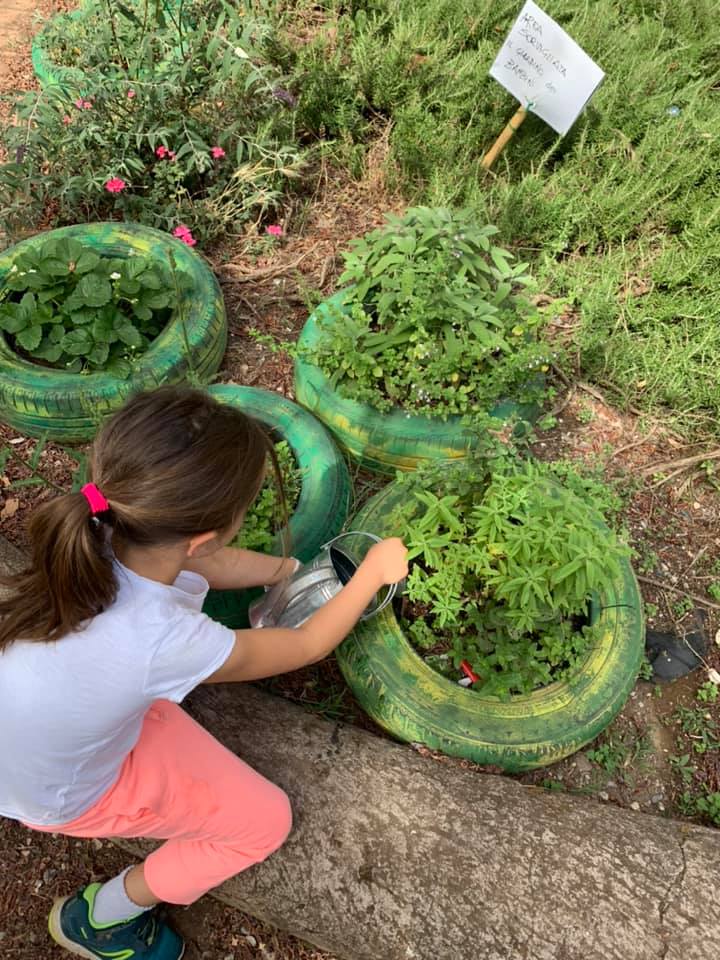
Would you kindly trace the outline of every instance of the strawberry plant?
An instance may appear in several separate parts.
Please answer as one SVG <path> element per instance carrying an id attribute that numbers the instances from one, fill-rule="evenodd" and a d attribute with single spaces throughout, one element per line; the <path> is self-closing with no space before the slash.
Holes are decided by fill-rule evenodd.
<path id="1" fill-rule="evenodd" d="M 514 263 L 513 254 L 492 242 L 497 228 L 479 225 L 469 212 L 421 207 L 409 209 L 403 217 L 388 215 L 386 225 L 355 241 L 344 255 L 344 270 L 338 283 L 349 285 L 342 309 L 333 309 L 319 345 L 309 350 L 305 357 L 319 366 L 342 395 L 386 411 L 397 405 L 415 413 L 442 417 L 486 413 L 500 400 L 510 398 L 524 403 L 537 401 L 543 394 L 542 372 L 546 371 L 551 357 L 548 348 L 538 337 L 540 317 L 524 293 L 531 279 L 526 275 L 527 263 Z"/>
<path id="2" fill-rule="evenodd" d="M 174 275 L 168 266 L 140 255 L 125 259 L 101 256 L 77 240 L 51 238 L 39 247 L 25 249 L 16 257 L 0 291 L 0 330 L 8 335 L 15 348 L 33 360 L 75 372 L 103 369 L 123 378 L 130 373 L 132 359 L 145 350 L 153 338 L 161 332 L 177 302 L 176 283 L 183 284 L 182 275 Z"/>
<path id="3" fill-rule="evenodd" d="M 437 468 L 406 479 L 409 496 L 398 522 L 408 545 L 411 565 L 403 611 L 404 626 L 411 642 L 430 665 L 456 680 L 461 661 L 467 661 L 479 679 L 472 688 L 485 695 L 504 696 L 528 693 L 565 676 L 587 652 L 597 634 L 591 614 L 592 600 L 606 582 L 619 575 L 619 560 L 628 553 L 590 505 L 558 485 L 549 466 L 527 463 L 519 465 L 508 458 L 491 464 L 465 463 L 445 470 L 441 487 Z"/>

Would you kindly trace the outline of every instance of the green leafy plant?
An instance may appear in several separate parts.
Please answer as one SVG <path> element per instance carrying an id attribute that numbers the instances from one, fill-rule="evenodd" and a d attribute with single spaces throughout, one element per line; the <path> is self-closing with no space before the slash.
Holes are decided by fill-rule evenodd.
<path id="1" fill-rule="evenodd" d="M 459 665 L 465 659 L 480 678 L 472 688 L 486 695 L 526 694 L 566 675 L 587 651 L 597 636 L 591 613 L 592 598 L 608 579 L 618 576 L 620 558 L 628 553 L 610 530 L 599 524 L 597 511 L 556 484 L 546 466 L 500 459 L 493 462 L 469 461 L 445 470 L 440 494 L 437 487 L 437 467 L 408 478 L 408 501 L 396 519 L 408 545 L 411 564 L 403 610 L 404 627 L 415 648 L 438 671 L 457 679 Z"/>
<path id="2" fill-rule="evenodd" d="M 679 774 L 684 785 L 688 785 L 692 782 L 696 768 L 692 763 L 689 752 L 681 755 L 674 755 L 669 757 L 669 764 L 674 771 Z"/>
<path id="3" fill-rule="evenodd" d="M 242 528 L 232 543 L 233 546 L 264 552 L 271 551 L 275 546 L 278 523 L 281 519 L 280 498 L 273 471 L 269 469 L 261 491 L 246 515 Z M 274 446 L 282 477 L 288 513 L 292 511 L 297 504 L 301 487 L 301 477 L 290 447 L 286 441 L 280 441 Z"/>
<path id="4" fill-rule="evenodd" d="M 685 791 L 681 796 L 678 803 L 680 811 L 687 816 L 698 816 L 706 819 L 716 826 L 720 827 L 720 792 L 708 790 L 706 786 L 700 794 Z"/>
<path id="5" fill-rule="evenodd" d="M 108 219 L 133 220 L 174 232 L 190 245 L 244 229 L 249 219 L 257 219 L 276 202 L 288 178 L 297 174 L 299 162 L 293 123 L 293 99 L 283 87 L 280 72 L 269 64 L 264 49 L 270 31 L 267 22 L 218 0 L 174 5 L 142 0 L 135 6 L 107 0 L 97 9 L 85 9 L 79 18 L 61 18 L 42 35 L 49 55 L 59 59 L 60 82 L 21 96 L 11 114 L 17 120 L 3 134 L 9 160 L 0 166 L 0 224 L 10 237 L 27 230 L 28 220 L 56 224 Z"/>
<path id="6" fill-rule="evenodd" d="M 345 269 L 338 282 L 349 285 L 341 309 L 334 309 L 324 338 L 305 355 L 321 368 L 343 395 L 386 411 L 397 405 L 409 411 L 436 416 L 486 414 L 499 400 L 510 398 L 524 402 L 535 402 L 544 394 L 541 373 L 549 368 L 549 348 L 537 339 L 540 317 L 523 292 L 529 283 L 526 263 L 513 264 L 513 254 L 493 243 L 496 227 L 479 225 L 469 212 L 416 206 L 400 217 L 388 215 L 386 225 L 355 241 L 343 256 Z"/>
<path id="7" fill-rule="evenodd" d="M 706 707 L 689 707 L 679 706 L 673 715 L 676 722 L 692 742 L 693 750 L 697 755 L 720 749 L 720 727 Z"/>
<path id="8" fill-rule="evenodd" d="M 51 238 L 38 247 L 25 249 L 16 257 L 0 291 L 0 330 L 11 337 L 14 344 L 32 359 L 75 372 L 105 369 L 120 377 L 129 375 L 133 358 L 143 352 L 164 326 L 177 302 L 176 280 L 169 266 L 140 255 L 127 258 L 103 257 L 77 240 Z"/>
<path id="9" fill-rule="evenodd" d="M 720 600 L 720 582 L 714 581 L 708 585 L 707 590 L 708 594 L 715 600 Z"/>
<path id="10" fill-rule="evenodd" d="M 653 665 L 649 661 L 646 656 L 644 656 L 640 666 L 639 674 L 638 675 L 640 679 L 647 681 L 652 680 L 654 672 Z"/>
<path id="11" fill-rule="evenodd" d="M 716 703 L 720 695 L 720 690 L 716 684 L 711 681 L 707 681 L 701 685 L 696 692 L 696 699 L 702 703 Z"/>

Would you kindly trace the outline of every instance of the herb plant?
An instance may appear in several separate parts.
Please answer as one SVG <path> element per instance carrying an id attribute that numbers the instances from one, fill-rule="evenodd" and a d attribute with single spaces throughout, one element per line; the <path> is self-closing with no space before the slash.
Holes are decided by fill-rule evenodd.
<path id="1" fill-rule="evenodd" d="M 232 544 L 237 547 L 264 552 L 272 551 L 275 545 L 277 528 L 280 517 L 280 499 L 273 471 L 269 469 L 264 483 L 259 495 L 248 511 L 242 527 Z M 288 512 L 292 511 L 298 502 L 301 485 L 301 477 L 290 447 L 286 441 L 280 441 L 274 446 L 282 478 Z"/>
<path id="2" fill-rule="evenodd" d="M 153 338 L 161 332 L 177 302 L 176 282 L 182 284 L 181 275 L 172 273 L 168 266 L 140 255 L 127 258 L 102 257 L 75 239 L 51 238 L 38 247 L 24 250 L 17 256 L 0 289 L 0 330 L 9 336 L 14 345 L 32 359 L 73 372 L 103 369 L 123 378 L 130 373 L 132 359 L 145 350 Z"/>
<path id="3" fill-rule="evenodd" d="M 132 220 L 173 232 L 190 245 L 241 230 L 275 203 L 288 176 L 295 176 L 299 163 L 293 126 L 293 98 L 283 89 L 281 76 L 263 53 L 270 29 L 260 15 L 252 16 L 219 0 L 165 4 L 152 0 L 130 4 L 106 0 L 97 7 L 86 7 L 79 18 L 58 17 L 41 36 L 50 57 L 59 60 L 59 82 L 21 95 L 3 141 L 8 161 L 0 166 L 0 225 L 11 238 L 26 231 L 28 219 L 56 224 L 108 219 Z"/>
<path id="4" fill-rule="evenodd" d="M 403 613 L 404 627 L 417 650 L 434 668 L 453 678 L 464 659 L 481 679 L 472 688 L 484 695 L 503 696 L 528 693 L 566 675 L 586 653 L 597 636 L 598 627 L 591 623 L 591 600 L 607 581 L 619 574 L 619 559 L 628 553 L 612 532 L 601 524 L 593 508 L 556 484 L 549 469 L 542 465 L 513 465 L 510 460 L 496 462 L 494 471 L 470 462 L 446 468 L 442 492 L 421 473 L 407 481 L 410 495 L 399 519 L 412 563 Z"/>
<path id="5" fill-rule="evenodd" d="M 537 338 L 540 317 L 523 292 L 529 282 L 526 263 L 513 264 L 513 254 L 491 242 L 497 231 L 493 226 L 478 226 L 473 214 L 437 208 L 410 208 L 403 217 L 388 215 L 386 225 L 355 241 L 344 255 L 344 270 L 338 283 L 349 284 L 342 309 L 334 311 L 323 339 L 309 354 L 343 395 L 386 411 L 397 405 L 411 412 L 441 417 L 487 413 L 499 400 L 510 398 L 526 402 L 536 401 L 544 392 L 538 372 L 548 370 L 549 350 Z"/>

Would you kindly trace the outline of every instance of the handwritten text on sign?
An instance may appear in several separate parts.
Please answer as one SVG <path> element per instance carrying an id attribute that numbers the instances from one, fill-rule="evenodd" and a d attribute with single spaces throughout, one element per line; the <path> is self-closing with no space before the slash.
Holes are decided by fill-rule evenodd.
<path id="1" fill-rule="evenodd" d="M 518 18 L 512 28 L 490 71 L 490 75 L 531 111 L 563 135 L 567 132 L 604 77 L 604 73 L 586 53 L 546 14 L 531 0 L 527 0 Z"/>

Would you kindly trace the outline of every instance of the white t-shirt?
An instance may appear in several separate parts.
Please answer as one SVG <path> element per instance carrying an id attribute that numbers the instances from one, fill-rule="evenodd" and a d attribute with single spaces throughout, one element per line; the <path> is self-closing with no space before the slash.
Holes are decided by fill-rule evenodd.
<path id="1" fill-rule="evenodd" d="M 209 586 L 203 576 L 183 570 L 171 587 L 139 576 L 116 561 L 117 599 L 109 609 L 88 621 L 85 627 L 54 642 L 14 642 L 0 657 L 0 815 L 39 825 L 64 824 L 85 812 L 116 782 L 122 763 L 138 740 L 145 712 L 154 700 L 164 698 L 177 703 L 224 664 L 234 645 L 235 633 L 200 612 Z"/>

